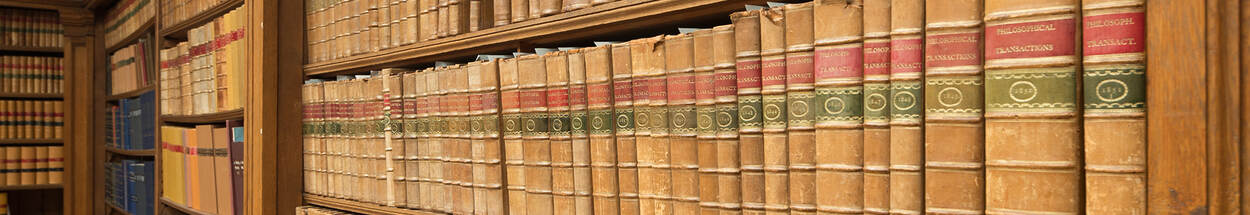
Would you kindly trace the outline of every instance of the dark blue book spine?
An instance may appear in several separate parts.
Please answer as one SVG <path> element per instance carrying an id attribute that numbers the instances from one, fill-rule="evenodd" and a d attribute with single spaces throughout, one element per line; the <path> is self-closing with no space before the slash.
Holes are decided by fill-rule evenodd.
<path id="1" fill-rule="evenodd" d="M 142 95 L 140 98 L 142 104 L 141 117 L 139 117 L 140 123 L 142 126 L 141 132 L 142 138 L 142 142 L 141 149 L 153 149 L 155 146 L 155 114 L 157 113 L 155 105 L 155 97 L 154 92 L 149 92 Z"/>

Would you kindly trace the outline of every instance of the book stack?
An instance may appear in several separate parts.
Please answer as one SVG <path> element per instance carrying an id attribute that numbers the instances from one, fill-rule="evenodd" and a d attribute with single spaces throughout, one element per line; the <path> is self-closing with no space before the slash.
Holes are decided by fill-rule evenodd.
<path id="1" fill-rule="evenodd" d="M 58 144 L 2 144 L 0 148 L 5 163 L 0 171 L 0 175 L 3 175 L 3 184 L 8 186 L 27 185 L 54 184 L 62 184 L 64 173 L 64 148 Z"/>
<path id="2" fill-rule="evenodd" d="M 147 150 L 156 148 L 155 139 L 155 113 L 154 92 L 148 92 L 141 95 L 137 98 L 119 100 L 116 105 L 110 105 L 106 111 L 109 116 L 106 120 L 105 131 L 107 135 L 105 139 L 105 146 L 113 149 L 130 150 Z"/>
<path id="3" fill-rule="evenodd" d="M 17 100 L 0 100 L 0 139 L 59 139 L 63 137 L 64 109 L 62 101 Z"/>
<path id="4" fill-rule="evenodd" d="M 63 68 L 63 58 L 59 57 L 17 56 L 0 56 L 0 93 L 63 93 L 63 79 L 64 75 Z"/>
<path id="5" fill-rule="evenodd" d="M 243 128 L 240 121 L 226 121 L 225 126 L 209 125 L 200 125 L 193 127 L 162 126 L 161 176 L 162 190 L 161 196 L 181 205 L 201 211 L 217 214 L 241 214 L 241 207 L 243 187 L 241 170 L 243 154 Z"/>
<path id="6" fill-rule="evenodd" d="M 0 8 L 0 26 L 3 26 L 3 39 L 0 39 L 0 45 L 6 46 L 27 47 L 62 47 L 64 30 L 62 25 L 60 24 L 59 15 L 56 11 L 48 11 L 8 8 Z"/>
<path id="7" fill-rule="evenodd" d="M 114 52 L 108 57 L 109 61 L 110 86 L 111 94 L 118 94 L 132 91 L 149 86 L 155 81 L 155 57 L 152 53 L 156 50 L 152 40 L 143 39 L 139 39 L 136 43 L 125 47 Z"/>
<path id="8" fill-rule="evenodd" d="M 155 204 L 155 164 L 150 160 L 119 159 L 104 163 L 106 173 L 105 180 L 105 198 L 109 204 L 130 214 L 151 214 L 155 213 L 153 204 Z"/>
<path id="9" fill-rule="evenodd" d="M 104 18 L 104 44 L 108 47 L 112 47 L 133 34 L 150 22 L 156 14 L 156 6 L 152 0 L 125 0 L 117 2 L 113 8 L 109 9 Z"/>
<path id="10" fill-rule="evenodd" d="M 246 18 L 241 10 L 235 9 L 207 24 L 188 30 L 188 42 L 180 43 L 171 48 L 161 50 L 160 72 L 162 95 L 161 101 L 162 107 L 161 113 L 167 115 L 194 115 L 215 113 L 242 109 L 245 91 L 244 81 L 247 67 L 246 50 L 242 48 L 244 46 Z"/>
<path id="11" fill-rule="evenodd" d="M 200 14 L 210 9 L 218 6 L 229 1 L 227 0 L 160 0 L 162 15 L 160 21 L 162 26 L 172 26 L 183 22 L 190 18 Z"/>
<path id="12" fill-rule="evenodd" d="M 309 165 L 311 178 L 308 193 L 390 206 L 448 213 L 579 214 L 712 214 L 810 214 L 1141 213 L 1144 209 L 1144 123 L 1143 13 L 1141 1 L 1047 2 L 1028 5 L 1007 0 L 962 0 L 931 4 L 916 0 L 871 0 L 863 1 L 823 1 L 755 7 L 731 15 L 732 24 L 585 48 L 541 49 L 512 58 L 436 67 L 399 75 L 383 70 L 384 75 L 306 84 L 306 109 L 321 112 L 309 113 L 306 160 L 329 163 Z M 404 119 L 404 154 L 395 156 L 395 146 L 368 142 L 398 126 L 381 127 L 389 120 Z M 498 123 L 502 140 L 502 154 L 493 154 L 496 145 L 478 144 L 477 123 Z M 361 175 L 386 174 L 385 186 L 364 186 L 375 190 L 353 189 Z M 371 87 L 387 77 L 404 77 L 404 96 L 394 97 L 395 88 Z M 463 104 L 465 98 L 499 98 L 499 112 L 486 111 L 490 105 Z M 476 185 L 480 175 L 505 174 L 498 187 Z M 403 118 L 389 117 L 394 108 L 381 98 L 404 100 Z M 396 192 L 406 192 L 408 205 L 386 203 Z M 475 167 L 492 161 L 502 160 L 502 170 Z M 394 165 L 405 165 L 406 177 L 392 176 Z M 487 188 L 486 205 L 481 205 L 479 188 Z M 498 91 L 485 81 L 498 76 Z M 1020 8 L 1052 8 L 1036 12 Z M 467 142 L 462 131 L 471 129 Z M 1034 189 L 1046 184 L 1046 193 Z"/>

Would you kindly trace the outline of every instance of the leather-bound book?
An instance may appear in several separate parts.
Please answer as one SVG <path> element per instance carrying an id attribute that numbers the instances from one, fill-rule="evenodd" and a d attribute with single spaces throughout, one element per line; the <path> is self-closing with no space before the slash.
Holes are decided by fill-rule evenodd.
<path id="1" fill-rule="evenodd" d="M 529 19 L 529 8 L 530 0 L 511 0 L 510 5 L 510 16 L 511 18 L 510 23 L 516 23 L 524 21 Z"/>
<path id="2" fill-rule="evenodd" d="M 984 213 L 984 169 L 983 84 L 981 64 L 981 16 L 982 0 L 958 0 L 925 5 L 925 106 L 925 187 L 925 211 L 946 213 L 969 214 Z"/>
<path id="3" fill-rule="evenodd" d="M 467 33 L 470 29 L 470 24 L 473 20 L 471 16 L 471 7 L 469 0 L 448 0 L 448 23 L 447 36 L 452 36 Z"/>
<path id="4" fill-rule="evenodd" d="M 475 192 L 475 211 L 485 211 L 487 215 L 506 214 L 504 182 L 503 149 L 500 138 L 499 120 L 500 108 L 499 73 L 499 60 L 493 59 L 482 62 L 476 80 L 470 72 L 471 83 L 475 83 L 477 97 L 470 102 L 480 103 L 481 108 L 470 125 L 479 133 L 481 144 L 475 146 L 474 152 L 475 161 L 481 164 L 479 168 L 475 167 L 474 172 L 476 189 L 480 190 Z"/>
<path id="5" fill-rule="evenodd" d="M 719 214 L 718 191 L 719 187 L 717 167 L 718 156 L 717 151 L 716 129 L 714 121 L 716 108 L 715 103 L 715 93 L 714 56 L 715 45 L 713 41 L 713 29 L 702 29 L 690 33 L 693 38 L 691 49 L 703 51 L 693 51 L 693 91 L 695 102 L 695 110 L 697 114 L 694 118 L 697 150 L 695 151 L 697 155 L 698 177 L 697 181 L 699 214 Z"/>
<path id="6" fill-rule="evenodd" d="M 815 56 L 814 63 L 815 93 L 815 113 L 816 140 L 832 140 L 827 142 L 819 143 L 815 146 L 817 172 L 815 177 L 828 181 L 816 184 L 817 209 L 821 214 L 834 213 L 864 214 L 864 167 L 863 100 L 863 1 L 856 1 L 820 1 L 814 7 L 814 32 Z"/>
<path id="7" fill-rule="evenodd" d="M 580 9 L 590 7 L 591 5 L 591 0 L 564 0 L 563 2 L 562 11 L 566 12 Z"/>
<path id="8" fill-rule="evenodd" d="M 593 197 L 593 214 L 615 215 L 620 213 L 618 173 L 617 164 L 617 145 L 613 133 L 615 126 L 613 112 L 612 58 L 611 45 L 607 44 L 595 47 L 583 48 L 583 53 L 585 69 L 587 104 L 587 117 L 585 123 L 587 130 L 589 148 L 591 193 Z"/>
<path id="9" fill-rule="evenodd" d="M 785 22 L 784 7 L 780 6 L 762 10 L 760 19 L 761 57 L 762 108 L 761 112 L 763 119 L 763 149 L 764 155 L 763 165 L 765 173 L 764 183 L 765 199 L 766 214 L 786 214 L 790 212 L 789 169 L 789 149 L 787 137 L 787 121 L 788 117 L 786 97 L 786 72 L 785 43 L 786 27 Z"/>
<path id="10" fill-rule="evenodd" d="M 615 148 L 617 163 L 617 178 L 620 207 L 620 215 L 635 215 L 640 213 L 639 209 L 637 152 L 635 132 L 635 112 L 637 108 L 633 107 L 634 94 L 632 70 L 631 47 L 629 43 L 617 43 L 611 45 L 611 65 L 613 120 L 616 148 Z"/>
<path id="11" fill-rule="evenodd" d="M 1144 33 L 1145 27 L 1144 0 L 1090 0 L 1082 2 L 1084 14 L 1083 23 L 1084 56 L 1083 69 L 1084 124 L 1085 186 L 1086 191 L 1085 214 L 1146 214 L 1146 165 L 1145 80 Z"/>
<path id="12" fill-rule="evenodd" d="M 428 209 L 429 196 L 428 194 L 432 189 L 429 184 L 429 169 L 432 165 L 427 155 L 430 143 L 428 118 L 432 107 L 429 102 L 430 94 L 427 85 L 432 69 L 427 68 L 415 74 L 413 79 L 415 91 L 415 112 L 412 120 L 416 131 L 413 132 L 414 138 L 410 139 L 416 144 L 413 150 L 416 154 L 410 154 L 409 157 L 412 163 L 410 167 L 417 169 L 408 173 L 413 176 L 409 181 L 411 182 L 410 186 L 415 188 L 418 193 L 409 194 L 409 208 L 424 209 Z"/>
<path id="13" fill-rule="evenodd" d="M 1078 110 L 1078 80 L 1080 44 L 1080 29 L 1077 22 L 1081 13 L 1079 2 L 1073 0 L 1027 1 L 985 0 L 985 31 L 986 171 L 986 212 L 991 214 L 1012 213 L 1081 213 L 1084 197 L 1082 186 L 1082 146 Z M 1047 187 L 1039 191 L 1038 186 Z"/>
<path id="14" fill-rule="evenodd" d="M 418 10 L 421 11 L 418 20 L 419 24 L 418 26 L 419 30 L 418 33 L 420 36 L 418 41 L 429 41 L 438 38 L 438 27 L 439 19 L 437 9 L 438 9 L 437 0 L 416 0 L 420 2 Z"/>
<path id="15" fill-rule="evenodd" d="M 34 177 L 34 184 L 48 184 L 48 173 L 47 169 L 48 153 L 48 146 L 36 146 L 35 149 L 34 164 L 34 168 L 30 170 L 33 171 Z M 213 199 L 214 202 L 217 199 Z"/>
<path id="16" fill-rule="evenodd" d="M 786 102 L 786 108 L 788 137 L 789 175 L 790 206 L 792 214 L 816 214 L 816 157 L 815 114 L 813 114 L 811 105 L 816 104 L 814 86 L 813 3 L 804 3 L 787 5 L 783 8 L 786 32 L 784 42 L 785 46 Z"/>
<path id="17" fill-rule="evenodd" d="M 493 26 L 502 26 L 511 23 L 512 13 L 512 0 L 490 0 L 493 1 L 492 7 L 493 5 L 492 12 Z"/>
<path id="18" fill-rule="evenodd" d="M 569 96 L 570 108 L 568 125 L 571 138 L 574 193 L 575 213 L 580 214 L 593 214 L 593 209 L 591 163 L 590 143 L 587 134 L 587 108 L 586 63 L 584 49 L 574 49 L 568 51 Z"/>
<path id="19" fill-rule="evenodd" d="M 761 10 L 752 10 L 730 14 L 734 29 L 735 66 L 737 94 L 737 110 L 739 133 L 741 180 L 741 206 L 743 214 L 753 215 L 764 214 L 764 187 L 759 185 L 764 184 L 762 120 L 760 113 L 762 99 L 760 94 L 761 88 L 760 27 L 760 18 Z"/>
<path id="20" fill-rule="evenodd" d="M 598 5 L 612 2 L 617 0 L 591 0 L 591 4 L 594 5 Z"/>
<path id="21" fill-rule="evenodd" d="M 561 0 L 538 0 L 539 4 L 540 16 L 549 16 L 554 15 L 560 13 L 563 5 Z M 581 1 L 579 0 L 568 0 L 571 1 Z"/>
<path id="22" fill-rule="evenodd" d="M 672 202 L 674 214 L 699 214 L 699 196 L 700 192 L 698 168 L 697 121 L 698 116 L 695 105 L 695 77 L 693 73 L 693 37 L 691 33 L 684 33 L 676 35 L 665 36 L 664 48 L 667 101 L 668 134 L 669 146 Z"/>
<path id="23" fill-rule="evenodd" d="M 495 13 L 497 8 L 495 6 L 495 0 L 475 0 L 471 6 L 470 27 L 470 31 L 477 31 L 487 29 L 495 26 Z"/>
<path id="24" fill-rule="evenodd" d="M 393 207 L 405 207 L 407 202 L 405 193 L 407 189 L 405 181 L 406 171 L 405 165 L 407 156 L 404 155 L 406 147 L 404 140 L 405 134 L 403 124 L 405 105 L 403 101 L 404 94 L 403 75 L 410 70 L 388 68 L 381 71 L 385 80 L 382 91 L 384 123 L 385 143 L 384 171 L 386 172 L 385 185 L 388 189 L 386 203 Z"/>
<path id="25" fill-rule="evenodd" d="M 436 38 L 442 38 L 447 37 L 454 34 L 451 34 L 454 22 L 455 21 L 451 21 L 457 17 L 452 15 L 451 0 L 436 0 L 437 7 L 431 12 L 435 14 L 437 22 L 435 27 L 436 31 Z"/>
<path id="26" fill-rule="evenodd" d="M 552 155 L 548 133 L 549 125 L 547 116 L 548 108 L 546 78 L 547 74 L 543 57 L 536 55 L 526 55 L 518 58 L 518 77 L 520 85 L 521 117 L 523 133 L 523 145 L 525 164 L 526 202 L 527 214 L 535 215 L 554 214 L 552 190 L 553 186 L 552 176 L 553 178 Z"/>
<path id="27" fill-rule="evenodd" d="M 556 1 L 554 0 L 529 0 L 529 3 L 525 5 L 529 6 L 528 7 L 528 15 L 529 19 L 536 19 L 540 17 L 542 17 L 542 7 L 543 1 Z"/>
<path id="28" fill-rule="evenodd" d="M 650 165 L 649 173 L 640 173 L 640 179 L 654 179 L 641 181 L 640 185 L 646 185 L 652 188 L 654 203 L 651 211 L 660 214 L 669 214 L 674 213 L 674 206 L 675 202 L 672 175 L 673 168 L 672 161 L 671 133 L 672 127 L 669 122 L 668 87 L 666 74 L 666 49 L 664 36 L 657 36 L 644 41 L 651 49 L 643 49 L 647 55 L 644 73 L 646 76 L 649 101 L 649 112 L 650 140 L 645 154 L 648 162 L 644 163 L 640 156 L 640 165 Z M 648 208 L 643 204 L 644 211 Z"/>
<path id="29" fill-rule="evenodd" d="M 469 73 L 478 71 L 471 71 L 469 66 L 475 64 L 466 64 L 454 70 L 454 85 L 452 88 L 456 94 L 451 105 L 454 114 L 452 127 L 454 136 L 454 153 L 456 157 L 455 181 L 457 185 L 456 211 L 467 214 L 474 213 L 475 206 L 474 203 L 474 178 L 473 169 L 474 165 L 472 153 L 473 149 L 470 124 L 471 110 Z"/>
<path id="30" fill-rule="evenodd" d="M 714 109 L 711 118 L 715 131 L 716 138 L 715 149 L 715 168 L 717 187 L 716 205 L 720 210 L 719 214 L 736 215 L 741 213 L 741 173 L 739 159 L 739 148 L 737 116 L 737 77 L 735 69 L 735 47 L 734 29 L 732 25 L 723 25 L 712 28 L 712 59 L 713 67 L 712 88 L 714 99 Z"/>
<path id="31" fill-rule="evenodd" d="M 320 152 L 324 151 L 324 145 L 321 136 L 324 133 L 321 115 L 325 112 L 321 108 L 321 104 L 324 100 L 324 92 L 323 87 L 324 83 L 317 81 L 318 82 L 305 83 L 302 88 L 302 93 L 304 104 L 303 108 L 304 112 L 303 126 L 304 132 L 304 156 L 305 192 L 310 193 L 324 195 L 325 184 L 320 180 L 318 172 L 322 168 L 317 161 Z"/>
<path id="32" fill-rule="evenodd" d="M 892 0 L 891 6 L 890 59 L 890 200 L 890 211 L 894 214 L 918 214 L 923 212 L 924 194 L 923 172 L 924 157 L 922 121 L 924 99 L 921 78 L 923 67 L 924 0 Z"/>
<path id="33" fill-rule="evenodd" d="M 868 214 L 888 214 L 890 209 L 889 195 L 890 189 L 889 171 L 890 159 L 890 133 L 888 124 L 890 109 L 889 88 L 890 42 L 889 37 L 891 4 L 890 0 L 863 0 L 863 40 L 863 101 L 864 131 L 863 145 L 864 151 L 864 212 Z"/>
<path id="34" fill-rule="evenodd" d="M 513 58 L 499 60 L 499 73 L 501 116 L 500 130 L 502 130 L 507 198 L 507 214 L 519 214 L 524 215 L 526 211 L 526 202 L 525 165 L 522 135 L 522 125 L 520 104 L 517 59 Z"/>
<path id="35" fill-rule="evenodd" d="M 648 123 L 652 122 L 650 103 L 650 81 L 648 64 L 650 64 L 649 53 L 654 49 L 649 38 L 630 40 L 629 46 L 632 76 L 631 89 L 633 93 L 634 120 L 636 151 L 637 180 L 638 205 L 640 214 L 654 214 L 656 202 L 655 197 L 657 192 L 653 181 L 657 180 L 654 176 L 654 148 L 651 134 L 652 126 Z"/>
<path id="36" fill-rule="evenodd" d="M 552 184 L 553 208 L 555 214 L 573 214 L 575 209 L 574 192 L 575 181 L 572 163 L 573 156 L 570 132 L 571 125 L 570 118 L 570 104 L 568 61 L 567 53 L 563 51 L 545 53 L 543 57 L 546 67 L 547 107 L 550 142 L 552 174 Z"/>
<path id="37" fill-rule="evenodd" d="M 49 163 L 48 167 L 50 172 L 49 175 L 49 184 L 63 184 L 64 168 L 64 146 L 49 146 Z"/>
<path id="38" fill-rule="evenodd" d="M 418 113 L 423 107 L 418 106 L 418 94 L 424 90 L 424 80 L 417 77 L 421 77 L 418 73 L 412 72 L 403 74 L 403 100 L 404 106 L 403 110 L 404 148 L 402 156 L 404 161 L 403 169 L 404 167 L 405 201 L 404 207 L 409 208 L 417 208 L 418 204 L 420 191 L 418 183 L 418 164 L 419 143 L 417 138 L 420 127 L 417 119 Z"/>
<path id="39" fill-rule="evenodd" d="M 450 77 L 447 67 L 435 68 L 427 78 L 427 89 L 429 97 L 428 101 L 432 109 L 427 122 L 430 126 L 428 147 L 425 151 L 430 164 L 428 168 L 428 183 L 430 187 L 428 195 L 421 197 L 428 201 L 428 208 L 435 211 L 450 212 L 450 205 L 452 201 L 452 194 L 446 183 L 445 173 L 450 166 L 446 151 L 447 140 L 446 136 L 447 103 L 449 103 L 446 94 L 448 81 Z"/>

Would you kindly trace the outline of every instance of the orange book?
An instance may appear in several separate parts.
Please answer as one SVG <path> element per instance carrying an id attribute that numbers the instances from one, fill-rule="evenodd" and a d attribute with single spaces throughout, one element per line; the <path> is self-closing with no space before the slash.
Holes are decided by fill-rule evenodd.
<path id="1" fill-rule="evenodd" d="M 713 51 L 713 94 L 715 101 L 712 119 L 716 130 L 716 171 L 718 175 L 717 180 L 717 202 L 722 214 L 741 214 L 742 195 L 739 133 L 737 86 L 737 77 L 735 65 L 735 53 L 736 49 L 735 30 L 733 25 L 723 25 L 712 28 L 713 39 L 712 43 Z"/>
<path id="2" fill-rule="evenodd" d="M 198 125 L 195 129 L 195 147 L 194 166 L 189 173 L 194 175 L 193 179 L 194 183 L 193 187 L 196 197 L 193 198 L 197 204 L 191 207 L 205 211 L 215 211 L 218 209 L 216 191 L 217 191 L 214 170 L 213 150 L 214 146 L 213 125 Z"/>
<path id="3" fill-rule="evenodd" d="M 612 55 L 611 44 L 604 44 L 599 46 L 584 49 L 587 105 L 588 110 L 586 124 L 588 130 L 589 148 L 593 202 L 593 213 L 611 215 L 620 214 L 617 152 L 618 148 L 617 142 L 613 132 L 616 125 L 613 110 Z"/>
<path id="4" fill-rule="evenodd" d="M 1084 127 L 1085 191 L 1090 194 L 1086 197 L 1085 214 L 1146 214 L 1146 169 L 1147 155 L 1145 107 L 1146 92 L 1145 49 L 1145 0 L 1083 0 L 1083 60 Z"/>
<path id="5" fill-rule="evenodd" d="M 617 162 L 617 178 L 620 207 L 619 213 L 623 215 L 632 215 L 639 214 L 637 152 L 635 130 L 635 115 L 636 109 L 633 105 L 636 94 L 633 87 L 631 52 L 629 43 L 616 43 L 611 45 L 611 67 L 613 114 L 614 133 L 616 144 L 615 150 Z"/>
<path id="6" fill-rule="evenodd" d="M 223 128 L 212 128 L 212 146 L 211 151 L 212 167 L 212 177 L 214 181 L 215 191 L 216 210 L 217 214 L 232 214 L 234 211 L 234 207 L 242 207 L 233 205 L 231 174 L 232 168 L 228 152 L 230 140 L 228 134 L 231 129 L 222 127 Z"/>
<path id="7" fill-rule="evenodd" d="M 889 169 L 890 163 L 890 141 L 889 118 L 890 110 L 889 87 L 890 39 L 889 39 L 891 0 L 863 0 L 863 34 L 864 38 L 863 47 L 863 100 L 864 134 L 863 143 L 864 153 L 863 157 L 864 169 L 864 212 L 868 214 L 888 214 L 890 209 L 889 195 L 890 191 Z"/>
<path id="8" fill-rule="evenodd" d="M 547 91 L 546 85 L 547 75 L 543 57 L 536 55 L 526 55 L 518 58 L 518 79 L 520 84 L 519 95 L 521 112 L 524 157 L 525 165 L 526 214 L 540 215 L 545 214 L 553 214 L 552 177 L 552 161 L 549 134 Z"/>
<path id="9" fill-rule="evenodd" d="M 674 214 L 698 214 L 701 209 L 699 205 L 700 196 L 699 167 L 699 158 L 697 140 L 697 121 L 698 117 L 696 108 L 694 64 L 694 37 L 691 32 L 665 36 L 664 45 L 664 64 L 666 99 L 667 117 L 668 143 L 667 150 L 670 172 L 672 206 Z M 653 130 L 653 134 L 658 133 Z"/>
<path id="10" fill-rule="evenodd" d="M 764 186 L 764 156 L 762 128 L 763 124 L 760 114 L 762 97 L 760 93 L 761 89 L 760 26 L 761 10 L 751 10 L 731 14 L 731 18 L 734 28 L 735 48 L 735 68 L 736 72 L 738 129 L 741 176 L 741 206 L 743 214 L 752 215 L 764 214 L 765 207 Z"/>
<path id="11" fill-rule="evenodd" d="M 185 129 L 183 151 L 184 154 L 183 159 L 184 168 L 181 174 L 183 175 L 186 200 L 185 205 L 192 208 L 201 209 L 203 204 L 203 197 L 200 188 L 200 178 L 198 175 L 200 166 L 197 151 L 199 143 L 198 129 Z"/>
<path id="12" fill-rule="evenodd" d="M 890 63 L 890 154 L 890 213 L 914 214 L 924 212 L 924 183 L 923 178 L 924 156 L 924 141 L 922 123 L 924 98 L 921 77 L 924 67 L 923 45 L 924 9 L 925 2 L 921 0 L 891 0 Z"/>
<path id="13" fill-rule="evenodd" d="M 504 157 L 507 197 L 507 214 L 514 214 L 524 215 L 526 211 L 526 170 L 522 137 L 523 125 L 518 87 L 517 59 L 513 58 L 499 60 L 500 103 L 502 116 L 501 125 L 504 153 Z"/>
<path id="14" fill-rule="evenodd" d="M 700 214 L 719 214 L 719 183 L 717 143 L 717 129 L 714 121 L 716 109 L 714 62 L 714 55 L 716 51 L 714 40 L 714 29 L 703 29 L 692 32 L 692 50 L 705 50 L 703 51 L 693 51 L 693 91 L 695 102 L 695 126 L 697 151 L 698 179 L 698 202 Z"/>

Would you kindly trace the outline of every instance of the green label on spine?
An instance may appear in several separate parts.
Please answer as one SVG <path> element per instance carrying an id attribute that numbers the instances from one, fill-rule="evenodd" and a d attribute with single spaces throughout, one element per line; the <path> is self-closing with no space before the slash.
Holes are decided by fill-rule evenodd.
<path id="1" fill-rule="evenodd" d="M 930 77 L 925 80 L 925 102 L 925 113 L 929 116 L 952 117 L 980 117 L 983 113 L 983 82 L 980 76 L 962 76 L 954 77 L 944 76 L 942 77 Z"/>
<path id="2" fill-rule="evenodd" d="M 549 131 L 551 135 L 560 136 L 565 136 L 569 135 L 570 127 L 569 116 L 569 112 L 558 112 L 554 113 L 547 113 L 548 119 Z"/>
<path id="3" fill-rule="evenodd" d="M 650 131 L 654 134 L 666 134 L 670 132 L 670 128 L 668 114 L 668 107 L 650 107 L 648 112 L 650 117 L 651 117 L 649 125 L 651 126 Z"/>
<path id="4" fill-rule="evenodd" d="M 764 129 L 787 129 L 787 124 L 786 95 L 782 94 L 778 94 L 776 95 L 764 95 L 762 99 L 763 101 L 762 110 Z"/>
<path id="5" fill-rule="evenodd" d="M 799 92 L 789 92 L 787 95 L 787 99 L 788 105 L 786 109 L 788 114 L 788 125 L 792 127 L 812 127 L 814 124 L 816 114 L 812 113 L 815 109 L 814 106 L 816 97 L 813 91 L 801 91 Z"/>
<path id="6" fill-rule="evenodd" d="M 738 108 L 737 104 L 718 104 L 715 108 L 714 119 L 716 128 L 718 132 L 737 132 L 738 128 Z"/>
<path id="7" fill-rule="evenodd" d="M 891 95 L 890 100 L 891 114 L 891 121 L 912 121 L 916 122 L 920 121 L 921 115 L 923 112 L 923 87 L 922 82 L 918 81 L 897 81 L 891 82 Z"/>
<path id="8" fill-rule="evenodd" d="M 477 123 L 479 123 L 482 129 L 483 135 L 489 135 L 492 133 L 496 133 L 500 131 L 498 127 L 499 123 L 499 119 L 498 115 L 494 114 L 479 116 Z"/>
<path id="9" fill-rule="evenodd" d="M 590 135 L 591 134 L 612 134 L 612 129 L 614 125 L 613 120 L 613 114 L 612 110 L 608 109 L 606 110 L 594 110 L 589 112 L 589 118 L 587 122 Z"/>
<path id="10" fill-rule="evenodd" d="M 504 114 L 503 117 L 502 127 L 504 135 L 513 136 L 518 136 L 522 134 L 522 129 L 523 123 L 520 114 Z"/>
<path id="11" fill-rule="evenodd" d="M 857 124 L 862 123 L 863 119 L 862 86 L 853 86 L 851 87 L 820 87 L 815 90 L 816 101 L 815 120 L 819 123 L 846 123 Z"/>
<path id="12" fill-rule="evenodd" d="M 633 122 L 634 114 L 634 108 L 617 108 L 614 113 L 615 116 L 612 121 L 608 121 L 615 125 L 619 133 L 630 133 L 634 132 L 634 120 Z"/>
<path id="13" fill-rule="evenodd" d="M 587 133 L 586 118 L 587 120 L 587 112 L 583 111 L 577 111 L 571 113 L 568 120 L 569 120 L 570 133 L 573 135 L 586 135 Z"/>
<path id="14" fill-rule="evenodd" d="M 1086 67 L 1084 74 L 1083 93 L 1086 112 L 1144 112 L 1146 107 L 1145 100 L 1145 88 L 1146 84 L 1145 69 L 1142 65 L 1132 64 L 1128 65 L 1115 65 L 1095 67 Z"/>
<path id="15" fill-rule="evenodd" d="M 696 107 L 697 115 L 696 121 L 697 127 L 697 132 L 699 136 L 715 136 L 717 129 L 715 116 L 717 111 L 716 106 L 706 105 Z"/>
<path id="16" fill-rule="evenodd" d="M 541 113 L 531 113 L 527 114 L 523 114 L 522 119 L 522 124 L 523 134 L 526 136 L 543 136 L 547 135 L 548 129 L 548 119 L 547 114 Z"/>
<path id="17" fill-rule="evenodd" d="M 482 117 L 480 116 L 471 116 L 473 117 L 469 117 L 469 126 L 468 126 L 471 133 L 471 135 L 475 135 L 476 136 L 485 134 L 485 131 L 483 126 L 483 122 L 481 121 Z"/>
<path id="18" fill-rule="evenodd" d="M 647 132 L 651 131 L 651 127 L 650 123 L 652 119 L 650 115 L 650 107 L 634 107 L 635 113 L 634 117 L 635 127 L 636 132 Z"/>
<path id="19" fill-rule="evenodd" d="M 694 135 L 697 131 L 697 125 L 698 113 L 695 106 L 691 105 L 684 105 L 680 106 L 670 107 L 668 119 L 672 134 L 689 135 Z"/>
<path id="20" fill-rule="evenodd" d="M 739 96 L 737 110 L 739 125 L 742 129 L 762 129 L 763 125 L 763 117 L 761 116 L 762 102 L 762 97 L 758 95 L 748 95 L 744 96 Z"/>
<path id="21" fill-rule="evenodd" d="M 994 70 L 987 71 L 986 78 L 986 112 L 1002 112 L 1017 113 L 1021 112 L 1034 113 L 1068 113 L 1075 112 L 1076 104 L 1075 67 L 1063 67 L 1059 68 L 1037 68 Z"/>
<path id="22" fill-rule="evenodd" d="M 871 122 L 884 123 L 888 122 L 890 113 L 889 84 L 887 83 L 865 83 L 864 86 L 863 110 L 864 116 L 865 123 Z"/>

